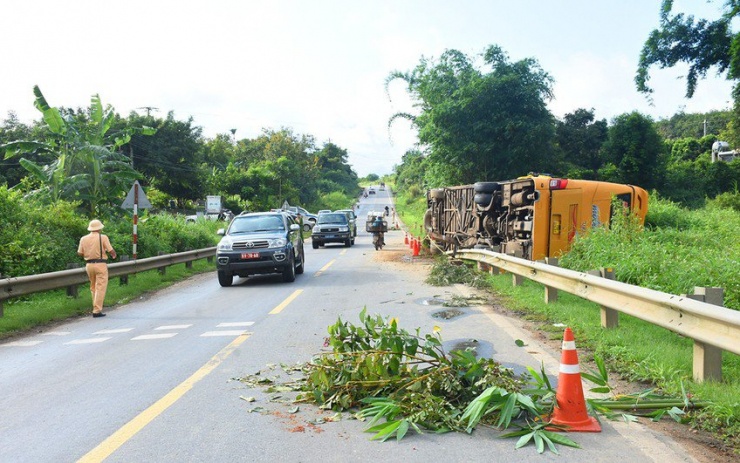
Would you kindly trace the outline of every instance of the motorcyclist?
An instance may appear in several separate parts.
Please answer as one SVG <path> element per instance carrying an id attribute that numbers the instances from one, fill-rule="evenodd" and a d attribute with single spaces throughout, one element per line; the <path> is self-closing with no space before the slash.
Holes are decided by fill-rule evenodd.
<path id="1" fill-rule="evenodd" d="M 389 214 L 389 206 L 385 206 L 384 210 L 385 210 L 384 216 L 386 216 L 386 218 Z"/>
<path id="2" fill-rule="evenodd" d="M 378 215 L 379 216 L 376 216 L 374 221 L 373 224 L 375 230 L 382 230 L 383 228 L 383 221 L 382 217 Z M 378 234 L 380 245 L 385 246 L 384 237 L 384 233 L 381 231 L 376 231 L 378 232 L 373 232 Z"/>

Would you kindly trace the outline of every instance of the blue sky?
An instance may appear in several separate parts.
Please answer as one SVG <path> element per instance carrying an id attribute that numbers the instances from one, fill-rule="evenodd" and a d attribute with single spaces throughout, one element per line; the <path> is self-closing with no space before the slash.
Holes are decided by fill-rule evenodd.
<path id="1" fill-rule="evenodd" d="M 633 80 L 640 50 L 650 31 L 658 26 L 660 0 L 585 1 L 579 0 L 506 1 L 372 0 L 173 1 L 168 0 L 112 2 L 92 1 L 27 0 L 0 4 L 0 39 L 3 44 L 3 75 L 0 87 L 0 118 L 13 111 L 26 123 L 40 116 L 33 106 L 33 86 L 38 84 L 52 106 L 85 107 L 94 93 L 123 115 L 143 107 L 155 107 L 162 118 L 171 110 L 177 119 L 192 117 L 207 138 L 236 128 L 236 138 L 256 137 L 264 129 L 292 128 L 295 133 L 313 135 L 319 145 L 329 140 L 348 150 L 350 163 L 359 175 L 388 173 L 417 139 L 407 123 L 400 121 L 388 130 L 388 118 L 397 111 L 412 111 L 412 103 L 400 83 L 391 86 L 389 100 L 383 82 L 392 70 L 410 71 L 422 57 L 437 58 L 445 49 L 457 49 L 473 57 L 492 44 L 500 45 L 513 61 L 533 57 L 554 79 L 554 99 L 548 106 L 558 118 L 579 108 L 593 108 L 597 118 L 610 120 L 620 114 L 637 110 L 656 119 L 667 118 L 679 111 L 696 112 L 730 108 L 730 83 L 712 74 L 700 84 L 693 99 L 685 99 L 684 69 L 653 70 L 651 84 L 655 90 L 653 106 L 636 91 Z M 674 9 L 714 20 L 718 16 L 722 1 L 674 1 Z"/>

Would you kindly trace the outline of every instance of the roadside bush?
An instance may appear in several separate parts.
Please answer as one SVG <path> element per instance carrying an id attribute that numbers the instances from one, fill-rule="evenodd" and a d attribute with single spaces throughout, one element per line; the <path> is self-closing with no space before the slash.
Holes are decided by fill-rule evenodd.
<path id="1" fill-rule="evenodd" d="M 90 219 L 78 213 L 78 204 L 62 201 L 49 204 L 26 198 L 19 192 L 0 186 L 0 215 L 2 222 L 0 229 L 0 274 L 14 277 L 66 270 L 68 263 L 83 263 L 76 253 L 80 237 L 88 233 L 87 228 Z M 215 246 L 218 240 L 217 229 L 227 225 L 223 222 L 201 221 L 194 224 L 185 224 L 183 216 L 175 217 L 164 214 L 149 216 L 145 214 L 139 222 L 138 230 L 139 240 L 137 252 L 139 258 L 156 256 L 159 252 L 172 253 Z M 105 225 L 104 233 L 109 236 L 112 244 L 119 255 L 131 255 L 133 236 L 132 218 L 128 216 L 121 218 L 100 217 Z"/>
<path id="2" fill-rule="evenodd" d="M 719 286 L 725 289 L 725 306 L 740 311 L 740 243 L 737 239 L 737 231 L 740 227 L 740 214 L 732 209 L 708 208 L 697 210 L 684 209 L 666 200 L 651 201 L 647 222 L 652 226 L 641 233 L 635 224 L 622 223 L 618 218 L 611 229 L 598 228 L 576 239 L 570 251 L 562 256 L 561 263 L 563 267 L 583 271 L 603 267 L 612 267 L 620 281 L 673 294 L 692 293 L 694 286 Z"/>

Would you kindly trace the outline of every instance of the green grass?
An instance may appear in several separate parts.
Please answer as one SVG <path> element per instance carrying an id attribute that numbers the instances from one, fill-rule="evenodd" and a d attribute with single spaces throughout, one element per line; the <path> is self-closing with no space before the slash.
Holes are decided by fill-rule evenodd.
<path id="1" fill-rule="evenodd" d="M 89 284 L 79 285 L 77 298 L 67 296 L 66 290 L 49 291 L 3 301 L 4 315 L 0 320 L 0 339 L 25 332 L 54 322 L 84 315 L 90 315 L 92 311 L 91 295 L 89 291 Z M 215 264 L 204 258 L 193 262 L 192 269 L 188 269 L 182 264 L 167 267 L 165 275 L 161 275 L 156 269 L 128 276 L 128 285 L 120 285 L 120 278 L 111 278 L 109 282 L 103 311 L 112 306 L 126 303 L 148 292 L 163 288 L 196 274 L 215 270 Z"/>
<path id="2" fill-rule="evenodd" d="M 713 403 L 710 407 L 695 414 L 692 418 L 695 425 L 717 433 L 737 449 L 740 444 L 740 366 L 740 356 L 724 352 L 722 369 L 723 377 L 722 382 L 707 381 L 702 383 L 694 383 L 692 369 L 693 341 L 670 331 L 620 313 L 618 328 L 604 329 L 600 327 L 600 313 L 598 305 L 561 291 L 556 302 L 545 305 L 543 286 L 527 280 L 521 286 L 513 287 L 511 275 L 503 274 L 489 278 L 492 291 L 506 298 L 505 305 L 536 324 L 540 330 L 548 333 L 552 339 L 562 339 L 563 328 L 554 324 L 563 324 L 573 329 L 582 362 L 591 360 L 595 354 L 603 358 L 611 371 L 624 379 L 652 384 L 667 394 L 680 397 L 683 388 L 697 400 L 705 400 Z"/>
<path id="3" fill-rule="evenodd" d="M 425 196 L 411 195 L 405 192 L 398 192 L 393 188 L 394 193 L 396 193 L 395 199 L 396 209 L 400 219 L 405 225 L 408 231 L 416 236 L 424 236 L 423 223 L 424 217 L 427 207 Z"/>

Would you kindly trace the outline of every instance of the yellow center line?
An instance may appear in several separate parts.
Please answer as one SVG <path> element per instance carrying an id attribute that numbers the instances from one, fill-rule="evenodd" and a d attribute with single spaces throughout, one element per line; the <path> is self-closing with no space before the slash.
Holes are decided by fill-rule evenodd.
<path id="1" fill-rule="evenodd" d="M 204 365 L 192 375 L 152 405 L 111 435 L 95 448 L 79 459 L 77 463 L 101 462 L 108 457 L 183 396 L 199 381 L 205 377 L 217 367 L 240 345 L 249 337 L 251 333 L 243 333 L 213 357 Z"/>
<path id="2" fill-rule="evenodd" d="M 304 291 L 300 289 L 295 291 L 287 298 L 280 304 L 273 309 L 273 310 L 268 313 L 272 315 L 280 313 L 284 308 L 288 305 L 299 295 Z"/>
<path id="3" fill-rule="evenodd" d="M 319 276 L 331 266 L 336 260 L 337 259 L 334 259 L 329 262 L 317 272 L 316 271 L 315 276 Z"/>

